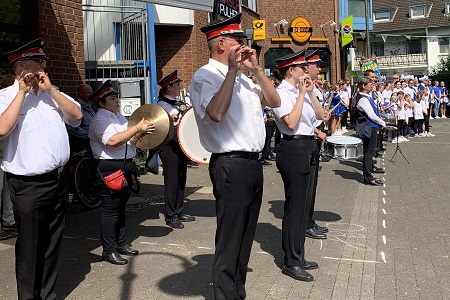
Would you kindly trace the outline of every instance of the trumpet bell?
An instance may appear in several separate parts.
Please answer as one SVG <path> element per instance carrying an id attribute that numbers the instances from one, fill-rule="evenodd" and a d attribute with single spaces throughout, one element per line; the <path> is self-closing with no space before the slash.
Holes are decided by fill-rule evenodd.
<path id="1" fill-rule="evenodd" d="M 136 125 L 143 119 L 147 120 L 151 122 L 155 125 L 155 131 L 150 134 L 144 136 L 137 142 L 136 147 L 143 149 L 150 150 L 154 150 L 162 148 L 166 144 L 168 143 L 170 139 L 174 132 L 174 128 L 172 120 L 168 114 L 161 106 L 153 104 L 147 104 L 143 105 L 133 112 L 128 121 L 128 126 L 129 128 Z M 169 133 L 172 132 L 172 135 Z"/>

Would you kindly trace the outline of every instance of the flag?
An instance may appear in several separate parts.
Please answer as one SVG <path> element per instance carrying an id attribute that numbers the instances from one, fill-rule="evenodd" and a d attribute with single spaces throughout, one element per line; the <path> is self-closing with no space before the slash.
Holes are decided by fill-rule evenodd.
<path id="1" fill-rule="evenodd" d="M 342 47 L 352 42 L 353 40 L 353 17 L 352 15 L 348 17 L 341 22 L 341 30 L 342 34 L 341 43 Z"/>

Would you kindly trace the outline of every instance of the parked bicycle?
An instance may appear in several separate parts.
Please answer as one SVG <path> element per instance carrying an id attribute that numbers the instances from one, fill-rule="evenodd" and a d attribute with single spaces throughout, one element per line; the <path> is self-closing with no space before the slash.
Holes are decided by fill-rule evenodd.
<path id="1" fill-rule="evenodd" d="M 96 178 L 97 174 L 101 175 L 95 166 L 94 159 L 91 152 L 86 149 L 79 152 L 74 152 L 72 158 L 74 171 L 73 175 L 74 179 L 74 185 L 78 198 L 85 207 L 89 209 L 93 209 L 98 208 L 101 204 L 100 190 L 103 183 L 97 183 Z M 131 191 L 137 194 L 140 192 L 140 183 L 136 169 L 133 169 L 131 187 Z"/>

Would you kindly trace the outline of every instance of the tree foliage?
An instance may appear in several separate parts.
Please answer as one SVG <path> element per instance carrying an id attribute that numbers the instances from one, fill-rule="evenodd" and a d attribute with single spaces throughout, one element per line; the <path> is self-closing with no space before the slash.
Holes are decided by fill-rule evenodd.
<path id="1" fill-rule="evenodd" d="M 450 87 L 450 54 L 444 57 L 441 57 L 437 65 L 432 70 L 431 74 L 434 78 L 436 80 L 440 81 L 444 81 L 446 85 L 446 87 Z"/>

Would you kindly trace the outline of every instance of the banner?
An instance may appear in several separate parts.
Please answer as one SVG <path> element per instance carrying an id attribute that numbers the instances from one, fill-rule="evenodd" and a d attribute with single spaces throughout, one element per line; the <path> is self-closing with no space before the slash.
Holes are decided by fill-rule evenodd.
<path id="1" fill-rule="evenodd" d="M 341 42 L 342 48 L 353 41 L 353 17 L 352 15 L 348 17 L 341 22 L 341 29 L 342 35 Z"/>
<path id="2" fill-rule="evenodd" d="M 380 77 L 380 71 L 378 67 L 377 60 L 375 56 L 370 57 L 369 59 L 361 58 L 360 64 L 360 68 L 362 72 L 366 71 L 367 70 L 372 70 L 376 72 L 378 77 Z"/>

